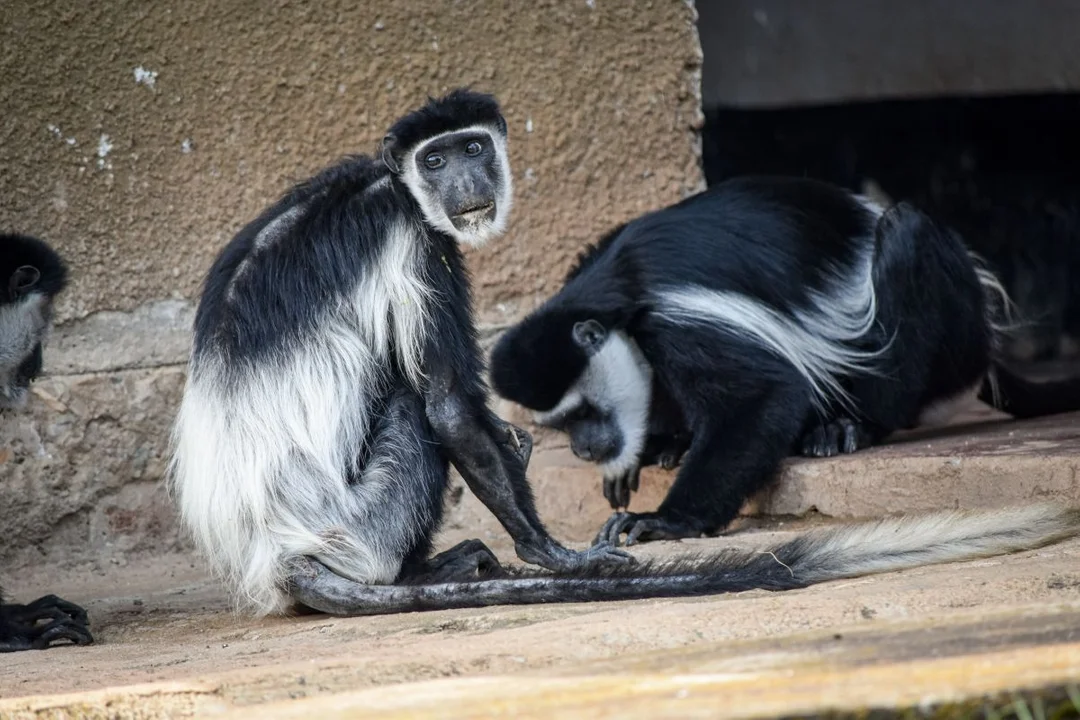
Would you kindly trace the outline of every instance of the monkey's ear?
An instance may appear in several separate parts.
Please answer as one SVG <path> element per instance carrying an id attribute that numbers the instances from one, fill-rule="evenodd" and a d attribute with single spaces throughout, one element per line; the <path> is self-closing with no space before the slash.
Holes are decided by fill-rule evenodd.
<path id="1" fill-rule="evenodd" d="M 600 348 L 606 339 L 607 332 L 604 326 L 599 322 L 593 319 L 578 322 L 574 325 L 572 333 L 574 342 L 588 354 L 590 355 Z"/>
<path id="2" fill-rule="evenodd" d="M 393 153 L 397 143 L 397 139 L 393 134 L 388 134 L 383 138 L 382 145 L 382 159 L 384 163 L 390 170 L 393 174 L 398 174 L 400 170 Z"/>
<path id="3" fill-rule="evenodd" d="M 9 291 L 13 297 L 19 297 L 25 294 L 35 286 L 40 278 L 40 271 L 35 267 L 28 265 L 24 265 L 16 269 L 9 280 Z"/>

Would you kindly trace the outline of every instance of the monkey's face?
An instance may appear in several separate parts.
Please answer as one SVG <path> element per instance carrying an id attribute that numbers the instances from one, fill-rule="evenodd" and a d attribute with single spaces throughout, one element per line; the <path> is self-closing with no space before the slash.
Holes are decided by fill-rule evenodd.
<path id="1" fill-rule="evenodd" d="M 7 294 L 0 306 L 0 409 L 19 409 L 25 406 L 31 382 L 40 374 L 42 367 L 42 342 L 49 330 L 51 313 L 51 299 L 43 293 L 34 291 L 40 275 L 38 271 L 29 265 L 17 269 L 8 282 Z"/>
<path id="2" fill-rule="evenodd" d="M 535 415 L 539 424 L 565 432 L 570 436 L 571 448 L 577 457 L 603 466 L 606 475 L 624 473 L 637 463 L 647 435 L 651 393 L 651 368 L 634 341 L 621 332 L 610 332 L 595 319 L 575 323 L 570 340 L 583 350 L 588 358 L 585 370 L 553 409 Z"/>
<path id="3" fill-rule="evenodd" d="M 511 203 L 512 189 L 504 136 L 494 128 L 475 127 L 436 136 L 422 143 L 405 158 L 404 181 L 417 200 L 429 224 L 466 244 L 478 246 L 504 231 Z"/>

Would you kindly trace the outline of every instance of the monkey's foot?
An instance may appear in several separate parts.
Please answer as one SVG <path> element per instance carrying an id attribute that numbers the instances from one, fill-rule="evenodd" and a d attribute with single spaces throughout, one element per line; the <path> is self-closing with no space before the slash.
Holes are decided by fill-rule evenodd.
<path id="1" fill-rule="evenodd" d="M 0 653 L 36 649 L 45 649 L 57 642 L 66 640 L 76 645 L 91 645 L 94 641 L 88 628 L 89 620 L 86 611 L 81 607 L 53 595 L 47 595 L 27 605 L 8 604 L 0 606 Z"/>
<path id="2" fill-rule="evenodd" d="M 505 426 L 507 445 L 511 451 L 520 459 L 523 467 L 527 468 L 530 460 L 533 447 L 533 441 L 531 435 L 525 430 L 515 425 L 502 421 Z"/>
<path id="3" fill-rule="evenodd" d="M 843 453 L 850 454 L 868 447 L 872 444 L 872 438 L 863 425 L 848 418 L 840 418 L 818 426 L 805 435 L 802 442 L 802 455 L 809 457 L 829 457 Z"/>
<path id="4" fill-rule="evenodd" d="M 467 582 L 502 577 L 507 575 L 494 554 L 481 540 L 471 538 L 427 560 L 422 566 L 404 575 L 398 582 L 410 584 L 432 584 L 456 582 Z"/>
<path id="5" fill-rule="evenodd" d="M 672 436 L 650 436 L 647 440 L 639 461 L 640 467 L 647 467 L 653 465 L 657 465 L 666 470 L 671 470 L 678 467 L 683 456 L 689 448 L 691 442 L 687 436 L 679 434 Z"/>
<path id="6" fill-rule="evenodd" d="M 670 448 L 665 450 L 658 455 L 658 463 L 661 468 L 665 470 L 673 470 L 680 464 L 683 454 L 685 454 L 685 448 Z"/>
<path id="7" fill-rule="evenodd" d="M 635 466 L 627 472 L 611 476 L 605 476 L 603 482 L 603 492 L 611 507 L 616 510 L 627 507 L 632 493 L 638 490 L 640 478 L 640 466 Z"/>
<path id="8" fill-rule="evenodd" d="M 583 551 L 576 551 L 563 547 L 553 541 L 544 547 L 537 547 L 520 543 L 516 545 L 517 554 L 524 561 L 544 568 L 556 573 L 568 573 L 596 567 L 637 562 L 633 556 L 608 544 L 598 543 Z"/>
<path id="9" fill-rule="evenodd" d="M 698 538 L 702 533 L 701 528 L 689 522 L 667 518 L 655 513 L 643 513 L 617 512 L 612 515 L 600 531 L 594 541 L 597 545 L 617 546 L 621 535 L 625 533 L 627 537 L 625 544 L 628 546 L 640 542 L 689 538 Z"/>

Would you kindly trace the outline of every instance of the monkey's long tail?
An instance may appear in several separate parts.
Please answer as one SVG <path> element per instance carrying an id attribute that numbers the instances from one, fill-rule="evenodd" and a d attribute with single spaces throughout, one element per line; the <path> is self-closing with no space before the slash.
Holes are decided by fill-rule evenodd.
<path id="1" fill-rule="evenodd" d="M 943 512 L 814 531 L 763 551 L 733 551 L 673 561 L 650 561 L 589 571 L 573 576 L 545 574 L 470 582 L 423 585 L 368 585 L 346 580 L 313 561 L 292 576 L 289 588 L 294 598 L 317 610 L 338 615 L 370 615 L 441 609 L 510 605 L 696 596 L 758 589 L 787 590 L 833 580 L 940 563 L 969 560 L 1037 548 L 1080 534 L 1080 511 L 1049 505 L 1030 506 L 979 512 Z"/>

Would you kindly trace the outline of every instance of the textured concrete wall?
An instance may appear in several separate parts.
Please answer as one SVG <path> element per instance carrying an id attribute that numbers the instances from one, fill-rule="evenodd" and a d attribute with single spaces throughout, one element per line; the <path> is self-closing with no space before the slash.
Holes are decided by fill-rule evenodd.
<path id="1" fill-rule="evenodd" d="M 166 434 L 182 383 L 193 304 L 203 274 L 221 245 L 288 184 L 345 153 L 371 150 L 394 118 L 436 93 L 462 83 L 497 93 L 505 107 L 518 197 L 509 235 L 489 248 L 471 254 L 481 319 L 490 326 L 508 322 L 550 292 L 580 246 L 617 221 L 673 201 L 704 185 L 699 165 L 700 57 L 693 4 L 684 0 L 378 1 L 268 2 L 188 0 L 166 3 L 118 2 L 81 4 L 8 0 L 0 29 L 0 227 L 39 235 L 55 243 L 74 266 L 73 284 L 59 306 L 61 324 L 46 357 L 52 376 L 39 384 L 30 414 L 0 418 L 0 555 L 13 565 L 44 553 L 122 562 L 127 551 L 175 545 L 175 526 L 160 485 Z"/>

